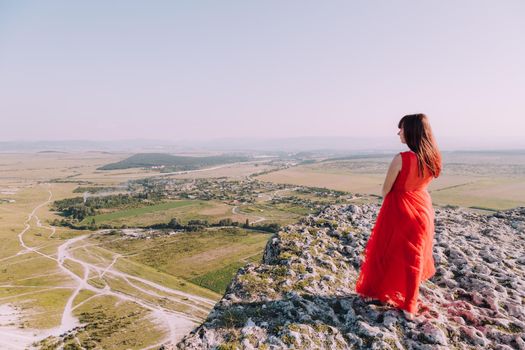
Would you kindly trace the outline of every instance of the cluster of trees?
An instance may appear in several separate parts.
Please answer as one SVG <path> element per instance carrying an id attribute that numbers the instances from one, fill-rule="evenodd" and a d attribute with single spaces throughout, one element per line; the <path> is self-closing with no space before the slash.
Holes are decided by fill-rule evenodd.
<path id="1" fill-rule="evenodd" d="M 75 197 L 58 200 L 53 203 L 53 210 L 57 211 L 63 216 L 69 219 L 73 219 L 79 222 L 83 220 L 87 217 L 96 215 L 100 213 L 100 209 L 119 208 L 117 209 L 136 207 L 148 202 L 150 203 L 158 201 L 160 198 L 153 196 L 148 193 L 139 193 L 134 195 L 126 194 L 120 194 L 103 196 L 83 197 Z"/>
<path id="2" fill-rule="evenodd" d="M 189 232 L 195 232 L 210 227 L 236 227 L 273 233 L 277 233 L 281 229 L 280 225 L 276 223 L 250 224 L 248 220 L 243 223 L 228 218 L 222 219 L 217 222 L 211 223 L 207 220 L 195 219 L 190 220 L 185 224 L 181 223 L 177 218 L 173 218 L 167 223 L 156 224 L 137 228 L 152 229 L 168 229 L 181 230 Z M 50 223 L 54 226 L 60 226 L 69 227 L 75 229 L 87 229 L 91 230 L 102 229 L 123 229 L 127 228 L 127 225 L 123 225 L 119 227 L 109 224 L 97 224 L 95 219 L 83 224 L 77 223 L 65 218 L 59 220 L 55 219 Z"/>
<path id="3" fill-rule="evenodd" d="M 57 226 L 68 227 L 73 229 L 84 230 L 110 229 L 114 229 L 115 227 L 109 224 L 97 224 L 94 218 L 85 224 L 81 224 L 80 222 L 72 220 L 67 218 L 59 219 L 55 219 L 50 222 L 52 226 Z M 125 228 L 124 226 L 120 228 Z"/>
<path id="4" fill-rule="evenodd" d="M 264 231 L 273 233 L 277 233 L 280 229 L 280 225 L 276 223 L 269 223 L 254 225 L 249 224 L 247 219 L 245 223 L 241 223 L 228 218 L 222 219 L 215 223 L 210 223 L 206 220 L 202 220 L 198 219 L 189 220 L 185 225 L 180 223 L 176 218 L 172 218 L 168 223 L 164 224 L 158 224 L 147 227 L 147 228 L 162 229 L 174 229 L 188 231 L 197 231 L 207 227 L 227 227 L 232 226 L 246 228 L 256 230 Z"/>
<path id="5" fill-rule="evenodd" d="M 86 192 L 94 194 L 96 193 L 105 192 L 115 191 L 117 189 L 113 187 L 107 187 L 89 186 L 80 186 L 73 190 L 73 193 L 84 193 Z"/>
<path id="6" fill-rule="evenodd" d="M 302 187 L 297 189 L 298 194 L 299 193 L 310 194 L 314 194 L 318 196 L 325 197 L 327 196 L 338 197 L 350 194 L 348 192 L 330 189 L 326 188 L 314 187 Z"/>
<path id="7" fill-rule="evenodd" d="M 249 228 L 256 230 L 264 231 L 272 233 L 276 233 L 279 232 L 280 228 L 280 225 L 276 223 L 265 223 L 267 224 L 250 225 Z"/>

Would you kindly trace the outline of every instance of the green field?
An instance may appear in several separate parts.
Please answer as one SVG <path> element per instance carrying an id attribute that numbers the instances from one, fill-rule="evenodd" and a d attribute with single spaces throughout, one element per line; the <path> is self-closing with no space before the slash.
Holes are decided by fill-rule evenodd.
<path id="1" fill-rule="evenodd" d="M 294 223 L 303 216 L 313 212 L 309 209 L 302 206 L 286 203 L 272 204 L 260 202 L 261 203 L 243 205 L 239 207 L 239 211 L 248 215 L 256 216 L 265 218 L 265 220 L 260 223 L 276 223 L 283 225 Z"/>
<path id="2" fill-rule="evenodd" d="M 96 239 L 106 248 L 129 257 L 125 260 L 134 262 L 139 265 L 146 265 L 158 271 L 187 280 L 218 293 L 224 293 L 226 287 L 239 268 L 248 262 L 260 260 L 267 241 L 272 235 L 263 233 L 237 228 L 223 228 L 219 229 L 154 238 L 147 240 L 122 239 L 113 241 L 104 236 Z"/>
<path id="3" fill-rule="evenodd" d="M 255 263 L 259 263 L 262 259 L 263 251 L 251 256 L 249 256 L 240 261 L 232 263 L 228 265 L 215 270 L 212 270 L 204 274 L 197 277 L 191 279 L 192 282 L 196 284 L 209 289 L 223 294 L 227 287 L 239 269 L 240 268 L 251 262 Z"/>
<path id="4" fill-rule="evenodd" d="M 116 211 L 88 217 L 81 222 L 81 225 L 89 225 L 94 218 L 96 225 L 106 224 L 118 227 L 125 225 L 129 227 L 144 227 L 157 224 L 164 224 L 169 222 L 172 218 L 176 218 L 180 223 L 186 223 L 190 220 L 206 220 L 210 223 L 218 222 L 219 220 L 228 218 L 234 221 L 243 222 L 249 217 L 245 215 L 232 213 L 232 206 L 218 201 L 188 200 L 179 200 L 170 202 L 154 205 Z"/>
<path id="5" fill-rule="evenodd" d="M 96 223 L 104 223 L 120 219 L 134 217 L 150 213 L 154 213 L 159 211 L 163 211 L 175 208 L 191 205 L 198 205 L 205 202 L 199 201 L 186 201 L 176 201 L 147 206 L 142 207 L 123 210 L 94 216 L 90 216 L 84 219 L 80 224 L 87 225 L 94 219 Z"/>
<path id="6" fill-rule="evenodd" d="M 190 280 L 194 283 L 219 293 L 224 293 L 227 287 L 239 269 L 244 266 L 247 262 L 242 261 L 240 262 L 235 262 L 223 267 L 193 278 Z M 256 256 L 262 257 L 262 252 Z"/>

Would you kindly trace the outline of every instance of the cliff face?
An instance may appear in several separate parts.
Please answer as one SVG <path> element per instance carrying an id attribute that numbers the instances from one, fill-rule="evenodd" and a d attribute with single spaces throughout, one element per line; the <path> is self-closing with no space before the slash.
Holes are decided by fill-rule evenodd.
<path id="1" fill-rule="evenodd" d="M 484 216 L 459 209 L 436 209 L 436 228 L 434 246 L 434 255 L 437 273 L 420 287 L 420 298 L 428 307 L 413 321 L 407 320 L 401 311 L 374 301 L 366 302 L 353 292 L 361 261 L 363 251 L 379 208 L 374 205 L 340 205 L 327 207 L 320 215 L 307 217 L 298 224 L 288 226 L 271 239 L 266 248 L 262 265 L 250 264 L 239 271 L 222 299 L 214 308 L 204 323 L 175 346 L 179 349 L 463 349 L 525 349 L 525 207 Z"/>

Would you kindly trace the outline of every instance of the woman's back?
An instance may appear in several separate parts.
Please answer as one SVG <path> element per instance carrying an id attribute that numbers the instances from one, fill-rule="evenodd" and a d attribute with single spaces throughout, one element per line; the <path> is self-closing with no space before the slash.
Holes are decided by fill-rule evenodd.
<path id="1" fill-rule="evenodd" d="M 392 191 L 426 191 L 429 183 L 432 181 L 433 177 L 428 167 L 424 167 L 423 177 L 418 176 L 418 168 L 417 155 L 411 151 L 407 151 L 405 152 L 401 152 L 402 162 L 402 168 L 392 187 Z"/>

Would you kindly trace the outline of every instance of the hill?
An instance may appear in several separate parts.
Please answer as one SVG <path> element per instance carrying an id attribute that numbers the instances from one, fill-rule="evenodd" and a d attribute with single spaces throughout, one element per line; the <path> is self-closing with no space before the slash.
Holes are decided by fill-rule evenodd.
<path id="1" fill-rule="evenodd" d="M 111 170 L 135 168 L 154 167 L 162 167 L 167 168 L 171 171 L 179 171 L 194 170 L 202 168 L 224 164 L 249 161 L 250 157 L 230 155 L 208 156 L 203 157 L 181 156 L 176 156 L 164 153 L 139 153 L 118 162 L 107 164 L 97 169 L 100 170 Z"/>
<path id="2" fill-rule="evenodd" d="M 362 254 L 378 211 L 378 205 L 334 205 L 315 216 L 310 215 L 297 224 L 287 226 L 267 243 L 262 264 L 250 264 L 241 269 L 204 323 L 176 345 L 177 349 L 478 349 L 525 349 L 525 207 L 499 212 L 486 216 L 461 209 L 449 208 L 436 208 L 436 225 L 434 247 L 434 256 L 437 273 L 420 287 L 420 299 L 427 307 L 422 309 L 414 320 L 407 320 L 401 311 L 374 301 L 366 301 L 355 294 L 354 288 L 362 258 Z"/>

